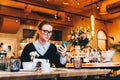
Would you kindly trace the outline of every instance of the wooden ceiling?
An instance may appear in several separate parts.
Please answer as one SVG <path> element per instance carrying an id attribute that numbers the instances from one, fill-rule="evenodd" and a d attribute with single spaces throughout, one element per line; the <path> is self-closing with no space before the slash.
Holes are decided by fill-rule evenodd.
<path id="1" fill-rule="evenodd" d="M 24 19 L 37 20 L 48 19 L 54 23 L 55 24 L 67 26 L 73 26 L 72 22 L 71 24 L 72 18 L 73 18 L 77 16 L 81 16 L 84 17 L 89 18 L 91 14 L 94 14 L 97 20 L 104 21 L 108 21 L 108 22 L 113 19 L 116 18 L 120 17 L 120 0 L 0 0 L 0 15 L 3 15 L 16 17 Z M 99 6 L 99 9 L 96 8 Z"/>

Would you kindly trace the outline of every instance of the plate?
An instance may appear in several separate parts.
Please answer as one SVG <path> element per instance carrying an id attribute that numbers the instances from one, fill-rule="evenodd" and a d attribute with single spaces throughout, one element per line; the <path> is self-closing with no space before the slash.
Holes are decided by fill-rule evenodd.
<path id="1" fill-rule="evenodd" d="M 33 72 L 37 70 L 34 69 L 20 69 L 20 72 Z M 45 70 L 42 72 L 47 72 L 54 71 L 57 69 L 55 68 L 50 68 L 50 70 L 49 71 Z"/>
<path id="2" fill-rule="evenodd" d="M 33 69 L 20 69 L 21 72 L 32 72 L 36 70 Z"/>
<path id="3" fill-rule="evenodd" d="M 42 70 L 42 72 L 48 72 L 55 71 L 57 69 L 55 68 L 51 68 L 48 70 Z"/>
<path id="4" fill-rule="evenodd" d="M 56 68 L 51 68 L 51 72 L 52 71 L 56 70 Z"/>

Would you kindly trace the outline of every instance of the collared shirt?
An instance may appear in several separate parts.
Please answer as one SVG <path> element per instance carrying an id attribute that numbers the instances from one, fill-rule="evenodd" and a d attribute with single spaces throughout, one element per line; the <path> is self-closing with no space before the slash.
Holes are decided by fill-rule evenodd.
<path id="1" fill-rule="evenodd" d="M 51 43 L 47 42 L 43 45 L 42 46 L 38 40 L 37 40 L 34 42 L 33 43 L 36 49 L 42 57 L 46 52 L 48 49 L 50 45 L 50 44 Z M 60 62 L 61 64 L 65 64 L 66 62 L 66 57 L 60 57 Z"/>
<path id="2" fill-rule="evenodd" d="M 43 45 L 42 46 L 38 40 L 37 40 L 34 42 L 33 43 L 36 49 L 39 53 L 39 54 L 43 56 L 46 52 L 48 49 L 50 45 L 50 44 L 51 43 L 47 42 Z"/>

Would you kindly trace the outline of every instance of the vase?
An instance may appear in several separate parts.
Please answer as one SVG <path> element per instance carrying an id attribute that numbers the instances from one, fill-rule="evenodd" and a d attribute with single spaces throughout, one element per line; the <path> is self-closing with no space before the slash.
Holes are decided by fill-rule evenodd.
<path id="1" fill-rule="evenodd" d="M 70 58 L 71 57 L 79 56 L 80 52 L 80 46 L 74 46 L 76 47 L 72 47 L 70 54 Z"/>

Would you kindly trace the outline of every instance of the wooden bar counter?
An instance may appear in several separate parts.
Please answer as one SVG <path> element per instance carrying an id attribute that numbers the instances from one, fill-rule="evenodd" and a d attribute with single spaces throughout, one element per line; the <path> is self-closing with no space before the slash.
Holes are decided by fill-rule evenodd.
<path id="1" fill-rule="evenodd" d="M 54 80 L 58 80 L 58 78 L 66 77 L 64 78 L 73 77 L 77 77 L 92 76 L 101 75 L 105 75 L 110 73 L 111 69 L 80 69 L 76 70 L 78 69 L 72 69 L 62 68 L 58 68 L 56 69 L 55 69 L 49 72 L 45 72 L 39 71 L 40 72 L 36 71 L 26 71 L 12 72 L 8 72 L 0 71 L 0 80 L 26 80 L 30 79 L 28 80 L 38 79 L 42 79 L 42 80 L 50 78 Z"/>

